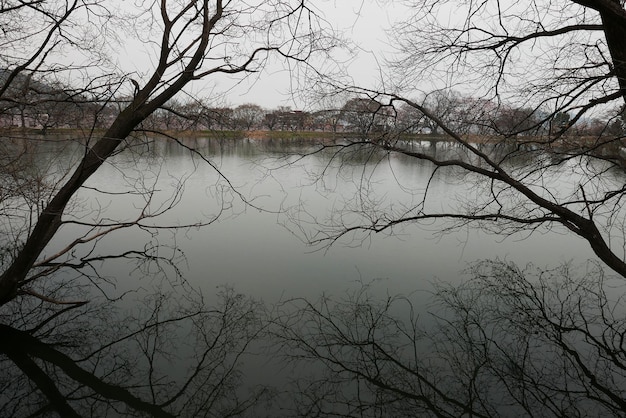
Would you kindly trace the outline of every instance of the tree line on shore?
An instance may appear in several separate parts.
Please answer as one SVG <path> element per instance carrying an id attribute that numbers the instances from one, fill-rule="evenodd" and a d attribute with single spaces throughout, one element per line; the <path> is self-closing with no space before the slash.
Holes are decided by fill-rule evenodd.
<path id="1" fill-rule="evenodd" d="M 297 131 L 348 132 L 362 134 L 380 133 L 435 134 L 442 133 L 438 124 L 418 110 L 404 103 L 383 103 L 375 98 L 352 97 L 336 100 L 336 107 L 313 110 L 297 110 L 285 105 L 269 109 L 253 103 L 247 103 L 235 106 L 213 106 L 200 100 L 186 101 L 172 100 L 149 116 L 142 124 L 144 128 L 166 130 Z M 601 116 L 573 122 L 568 112 L 553 112 L 540 108 L 497 104 L 492 101 L 461 94 L 453 90 L 434 90 L 415 100 L 429 109 L 438 118 L 456 131 L 469 134 L 509 136 L 526 135 L 538 136 L 565 131 L 571 136 L 620 135 L 626 133 L 626 109 Z M 36 128 L 45 132 L 49 129 L 68 129 L 105 128 L 133 98 L 129 97 L 101 102 L 77 90 L 58 84 L 48 84 L 43 80 L 36 80 L 32 77 L 20 77 L 19 82 L 13 83 L 11 91 L 0 100 L 0 127 Z"/>

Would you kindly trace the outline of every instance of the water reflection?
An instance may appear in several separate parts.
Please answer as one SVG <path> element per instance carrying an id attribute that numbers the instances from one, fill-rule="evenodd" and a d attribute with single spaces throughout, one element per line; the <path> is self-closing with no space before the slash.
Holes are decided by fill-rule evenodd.
<path id="1" fill-rule="evenodd" d="M 264 311 L 260 304 L 226 289 L 220 292 L 217 304 L 205 304 L 197 294 L 163 285 L 157 293 L 141 292 L 141 298 L 131 298 L 136 305 L 122 309 L 113 301 L 98 303 L 92 298 L 88 304 L 75 304 L 65 308 L 34 306 L 21 307 L 28 313 L 28 318 L 20 318 L 18 311 L 3 315 L 3 323 L 0 327 L 0 350 L 2 354 L 2 392 L 0 396 L 0 408 L 5 416 L 52 416 L 55 412 L 64 417 L 83 416 L 150 416 L 163 417 L 186 416 L 228 416 L 248 414 L 255 416 L 254 409 L 262 406 L 270 395 L 268 387 L 255 387 L 243 382 L 240 368 L 245 355 L 251 355 L 250 344 L 258 339 L 265 324 Z"/>
<path id="2" fill-rule="evenodd" d="M 539 237 L 514 236 L 503 243 L 478 231 L 466 229 L 454 234 L 432 235 L 443 228 L 440 221 L 395 230 L 393 235 L 354 241 L 352 236 L 327 251 L 312 252 L 299 234 L 315 234 L 316 221 L 349 205 L 382 204 L 382 208 L 403 210 L 419 204 L 426 185 L 433 202 L 442 207 L 454 204 L 456 194 L 469 192 L 471 179 L 452 170 L 441 170 L 433 177 L 431 164 L 362 147 L 338 156 L 332 147 L 301 160 L 292 153 L 311 150 L 316 144 L 285 140 L 264 141 L 195 139 L 131 141 L 126 151 L 116 156 L 77 195 L 66 223 L 45 254 L 56 254 L 78 236 L 87 237 L 110 224 L 129 224 L 77 247 L 60 261 L 42 263 L 38 268 L 55 279 L 30 290 L 70 304 L 53 304 L 24 295 L 2 308 L 0 346 L 2 364 L 0 410 L 6 416 L 49 416 L 55 410 L 62 416 L 227 416 L 231 415 L 274 416 L 279 408 L 268 404 L 285 390 L 277 376 L 290 377 L 294 372 L 267 356 L 272 340 L 268 332 L 275 304 L 298 297 L 317 298 L 321 294 L 341 298 L 345 291 L 377 279 L 376 294 L 412 294 L 413 307 L 424 309 L 433 280 L 460 283 L 468 261 L 498 257 L 543 265 L 588 255 L 586 245 L 558 232 Z M 81 151 L 79 142 L 42 143 L 29 169 L 38 169 L 53 190 Z M 459 149 L 423 143 L 422 151 L 458 156 Z M 352 222 L 352 215 L 341 212 L 344 222 Z M 316 177 L 321 169 L 325 174 L 323 183 Z"/>

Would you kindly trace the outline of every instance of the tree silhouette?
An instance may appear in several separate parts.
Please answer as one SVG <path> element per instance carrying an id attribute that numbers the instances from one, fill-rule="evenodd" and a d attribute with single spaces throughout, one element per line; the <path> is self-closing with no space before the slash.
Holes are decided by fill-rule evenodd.
<path id="1" fill-rule="evenodd" d="M 440 303 L 433 329 L 419 323 L 416 306 L 406 297 L 373 298 L 366 288 L 338 299 L 298 300 L 287 303 L 276 336 L 287 348 L 287 357 L 299 364 L 313 363 L 315 368 L 294 411 L 303 416 L 622 416 L 626 408 L 624 401 L 623 280 L 626 275 L 624 248 L 624 163 L 621 134 L 611 133 L 606 124 L 587 136 L 572 135 L 573 127 L 612 106 L 609 121 L 618 115 L 625 100 L 626 13 L 623 2 L 615 0 L 584 1 L 480 2 L 436 2 L 406 1 L 412 13 L 393 29 L 398 52 L 377 89 L 325 80 L 330 93 L 350 93 L 406 113 L 407 105 L 447 134 L 449 153 L 438 152 L 436 147 L 387 134 L 372 138 L 350 138 L 314 151 L 329 153 L 342 170 L 338 176 L 356 184 L 355 196 L 345 196 L 345 207 L 335 207 L 326 220 L 300 211 L 293 220 L 309 244 L 327 247 L 340 244 L 358 245 L 375 234 L 395 234 L 406 226 L 446 222 L 439 233 L 475 227 L 503 238 L 553 232 L 573 234 L 589 243 L 591 263 L 583 266 L 564 265 L 553 269 L 520 268 L 497 260 L 478 262 L 471 271 L 473 279 L 459 287 L 439 286 L 434 296 Z M 489 135 L 476 135 L 451 121 L 432 104 L 414 99 L 427 79 L 444 80 L 446 89 L 468 87 L 477 103 L 492 103 L 494 108 L 478 112 L 471 122 L 490 129 Z M 411 184 L 409 179 L 395 178 L 407 195 L 399 199 L 370 197 L 372 170 L 354 168 L 365 160 L 390 165 L 394 158 L 422 160 L 432 171 L 426 184 Z M 442 173 L 469 191 L 442 202 L 431 186 Z M 570 115 L 566 124 L 546 128 L 565 114 Z M 452 9 L 459 19 L 446 19 Z M 505 109 L 516 110 L 506 120 Z M 325 169 L 317 177 L 324 181 Z"/>
<path id="2" fill-rule="evenodd" d="M 239 400 L 239 360 L 260 328 L 254 304 L 230 293 L 223 296 L 223 306 L 209 307 L 186 283 L 177 265 L 185 259 L 174 244 L 159 241 L 159 231 L 179 231 L 210 225 L 227 206 L 216 194 L 217 212 L 189 223 L 164 221 L 164 216 L 176 207 L 184 190 L 184 177 L 171 182 L 167 198 L 156 187 L 160 172 L 157 164 L 140 168 L 114 157 L 147 150 L 151 140 L 144 133 L 159 134 L 152 126 L 142 126 L 153 113 L 167 109 L 178 94 L 191 94 L 190 86 L 197 80 L 223 75 L 241 78 L 261 70 L 270 56 L 301 65 L 331 49 L 333 36 L 306 1 L 237 2 L 217 0 L 139 3 L 135 4 L 72 0 L 3 1 L 1 5 L 0 100 L 4 112 L 27 108 L 44 123 L 44 102 L 56 110 L 78 98 L 92 106 L 94 118 L 72 134 L 72 140 L 55 143 L 18 133 L 1 144 L 8 151 L 0 157 L 0 175 L 8 180 L 0 189 L 2 224 L 0 290 L 1 344 L 3 368 L 0 415 L 27 416 L 58 414 L 65 416 L 104 416 L 108 414 L 171 416 L 233 416 L 243 414 L 265 392 L 253 390 Z M 115 317 L 115 307 L 131 293 L 114 294 L 111 281 L 102 271 L 101 264 L 118 260 L 135 262 L 139 271 L 154 280 L 165 280 L 160 289 L 143 295 L 148 306 L 130 316 Z M 125 58 L 117 55 L 127 43 L 141 45 L 148 58 L 141 73 L 123 70 Z M 102 165 L 114 164 L 130 187 L 124 191 L 94 184 Z M 100 243 L 126 231 L 147 236 L 145 246 L 127 249 L 122 239 L 109 253 L 102 253 Z M 193 364 L 178 381 L 168 376 L 167 363 L 175 353 L 186 354 Z M 99 199 L 124 194 L 130 203 L 126 214 L 109 214 Z M 210 158 L 176 138 L 168 139 L 194 157 L 219 171 Z M 39 86 L 63 86 L 63 95 L 51 94 Z M 82 199 L 90 193 L 96 196 L 85 205 Z M 73 156 L 65 159 L 64 149 Z"/>

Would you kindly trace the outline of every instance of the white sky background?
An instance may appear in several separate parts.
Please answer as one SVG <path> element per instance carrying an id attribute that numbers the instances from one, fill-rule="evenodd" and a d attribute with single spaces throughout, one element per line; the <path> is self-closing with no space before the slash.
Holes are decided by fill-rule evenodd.
<path id="1" fill-rule="evenodd" d="M 404 2 L 388 0 L 308 0 L 324 19 L 343 37 L 350 40 L 356 47 L 353 51 L 357 55 L 346 64 L 346 70 L 356 86 L 375 89 L 380 87 L 381 75 L 384 71 L 385 57 L 390 57 L 395 51 L 391 44 L 386 31 L 393 28 L 394 22 L 405 20 L 410 12 Z M 316 103 L 289 93 L 301 87 L 284 66 L 283 62 L 273 65 L 268 65 L 263 72 L 251 76 L 239 82 L 223 77 L 210 76 L 203 80 L 195 81 L 185 89 L 195 98 L 201 98 L 207 105 L 235 107 L 240 104 L 251 103 L 259 105 L 267 109 L 274 109 L 280 106 L 286 106 L 296 109 L 310 110 L 334 105 Z M 117 64 L 122 71 L 138 74 L 137 78 L 141 79 L 141 73 L 145 76 L 156 60 L 154 49 L 146 49 L 146 39 L 141 42 L 126 38 L 122 43 L 120 50 L 115 52 Z M 184 93 L 180 93 L 175 99 L 185 102 Z M 122 10 L 127 4 L 120 3 Z M 339 57 L 349 57 L 346 53 Z"/>
<path id="2" fill-rule="evenodd" d="M 378 83 L 379 77 L 379 66 L 383 64 L 385 54 L 391 52 L 392 48 L 388 42 L 385 30 L 389 28 L 394 20 L 400 18 L 399 8 L 388 5 L 384 7 L 376 1 L 370 0 L 335 0 L 337 1 L 318 2 L 325 18 L 338 30 L 358 46 L 356 58 L 350 61 L 347 69 L 350 76 L 354 78 L 356 84 L 372 87 Z M 308 105 L 294 99 L 290 93 L 290 81 L 288 72 L 279 68 L 268 67 L 265 73 L 256 78 L 244 82 L 229 94 L 227 104 L 236 105 L 246 103 L 254 103 L 267 108 L 274 108 L 278 106 L 290 106 L 295 109 Z"/>
<path id="3" fill-rule="evenodd" d="M 390 75 L 384 67 L 386 58 L 391 58 L 397 52 L 386 32 L 394 28 L 394 23 L 403 21 L 416 11 L 408 8 L 405 2 L 389 0 L 307 0 L 338 33 L 356 45 L 356 57 L 347 63 L 346 70 L 355 86 L 380 90 L 381 79 Z M 285 67 L 284 62 L 273 61 L 260 73 L 252 75 L 238 83 L 233 78 L 209 76 L 204 80 L 193 82 L 186 90 L 195 98 L 203 99 L 208 106 L 234 106 L 246 103 L 253 103 L 268 109 L 274 109 L 280 106 L 287 106 L 293 109 L 311 110 L 339 105 L 339 103 L 318 103 L 290 93 L 303 87 Z M 416 79 L 405 78 L 402 93 L 410 97 L 418 97 L 436 88 L 450 87 L 463 94 L 476 94 L 481 88 L 483 73 L 475 71 L 469 75 L 473 78 L 467 79 L 462 72 L 438 71 L 438 63 L 427 60 L 416 64 Z M 153 67 L 155 59 L 155 50 L 146 50 L 146 44 L 136 44 L 126 43 L 124 51 L 119 51 L 118 61 L 123 69 L 146 75 L 146 67 Z M 437 8 L 437 18 L 449 23 L 465 16 L 465 11 L 444 3 Z M 518 79 L 524 81 L 528 68 L 522 65 L 511 68 L 516 70 Z M 182 93 L 176 97 L 181 101 L 187 100 Z M 522 12 L 526 6 L 519 2 Z M 486 83 L 490 82 L 489 77 L 485 77 Z M 503 94 L 502 85 L 498 94 Z M 516 76 L 511 74 L 508 81 Z M 338 57 L 348 57 L 347 53 Z M 423 71 L 419 71 L 420 64 Z"/>
<path id="4" fill-rule="evenodd" d="M 402 21 L 415 12 L 407 7 L 403 1 L 385 0 L 307 0 L 334 29 L 357 46 L 357 57 L 348 63 L 346 70 L 353 80 L 353 85 L 379 90 L 382 75 L 388 70 L 380 67 L 385 65 L 385 58 L 391 58 L 396 52 L 387 35 L 386 30 L 392 30 L 395 22 Z M 302 87 L 284 67 L 283 62 L 266 66 L 264 71 L 241 81 L 238 85 L 231 79 L 209 76 L 205 80 L 193 82 L 186 90 L 195 98 L 201 98 L 208 106 L 235 106 L 246 103 L 255 103 L 269 110 L 280 106 L 288 106 L 294 109 L 310 110 L 329 106 L 329 104 L 305 101 L 291 95 L 290 91 Z M 138 26 L 131 26 L 129 38 L 122 37 L 119 44 L 111 45 L 111 55 L 119 72 L 128 74 L 141 82 L 154 66 L 159 54 L 154 43 L 150 44 L 150 37 Z M 418 97 L 423 93 L 438 88 L 449 86 L 462 93 L 475 94 L 480 87 L 477 82 L 467 82 L 460 73 L 444 72 L 444 76 L 455 76 L 454 83 L 447 79 L 436 79 L 438 63 L 426 60 L 422 65 L 427 71 L 420 73 L 417 69 L 420 63 L 416 62 L 415 80 L 404 77 L 405 90 L 401 92 L 410 97 Z M 124 21 L 124 9 L 139 10 L 151 2 L 142 5 L 142 0 L 134 0 L 138 3 L 112 1 L 106 4 L 116 6 L 118 13 Z M 438 18 L 453 21 L 462 16 L 463 11 L 449 7 L 444 3 L 440 8 Z M 517 66 L 519 78 L 525 79 L 527 66 Z M 66 64 L 72 57 L 61 55 L 60 59 Z M 475 72 L 471 75 L 477 79 L 483 78 L 483 73 Z M 183 93 L 176 97 L 181 101 L 188 101 Z M 131 82 L 125 84 L 125 88 L 132 89 Z M 140 40 L 133 41 L 134 36 L 140 36 Z M 96 28 L 94 36 L 99 35 Z"/>
<path id="5" fill-rule="evenodd" d="M 358 46 L 357 57 L 349 63 L 347 70 L 356 83 L 365 86 L 376 86 L 380 77 L 379 65 L 383 65 L 383 55 L 392 51 L 385 32 L 394 20 L 402 17 L 398 6 L 388 4 L 384 6 L 375 0 L 320 0 L 315 3 L 323 15 L 334 27 Z M 290 94 L 290 89 L 295 86 L 292 82 L 289 72 L 280 65 L 273 66 L 269 65 L 264 72 L 249 78 L 231 88 L 233 83 L 227 80 L 216 83 L 214 78 L 201 82 L 196 82 L 192 87 L 194 96 L 209 98 L 218 97 L 220 93 L 228 89 L 227 95 L 213 105 L 235 106 L 246 103 L 254 103 L 270 110 L 279 106 L 288 106 L 295 109 L 307 108 L 315 105 L 302 102 Z"/>

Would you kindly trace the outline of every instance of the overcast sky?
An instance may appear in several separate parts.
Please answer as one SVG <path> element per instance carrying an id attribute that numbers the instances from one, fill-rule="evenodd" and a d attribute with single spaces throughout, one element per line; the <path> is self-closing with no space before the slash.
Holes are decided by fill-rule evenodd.
<path id="1" fill-rule="evenodd" d="M 319 3 L 325 18 L 337 29 L 344 32 L 345 37 L 352 39 L 360 48 L 357 59 L 353 60 L 348 69 L 351 76 L 359 83 L 365 85 L 375 85 L 379 73 L 377 60 L 382 60 L 385 53 L 391 51 L 385 31 L 391 25 L 393 21 L 401 17 L 398 6 L 391 6 L 383 7 L 374 0 L 336 0 Z M 246 103 L 255 103 L 267 108 L 274 108 L 278 106 L 289 106 L 295 109 L 306 105 L 301 102 L 297 102 L 289 95 L 290 83 L 288 72 L 278 67 L 269 67 L 266 72 L 257 78 L 244 82 L 228 94 L 226 100 L 228 105 L 236 105 Z"/>
<path id="2" fill-rule="evenodd" d="M 350 75 L 358 85 L 375 87 L 379 73 L 379 64 L 392 49 L 389 45 L 385 31 L 396 21 L 403 17 L 400 5 L 394 4 L 389 0 L 313 0 L 320 13 L 334 28 L 359 47 L 357 58 L 351 61 L 347 69 Z M 264 72 L 248 78 L 234 87 L 234 82 L 209 76 L 206 80 L 194 82 L 190 88 L 191 95 L 209 100 L 209 104 L 217 106 L 235 106 L 246 103 L 253 103 L 271 109 L 281 106 L 288 106 L 295 109 L 303 109 L 313 105 L 293 98 L 289 93 L 293 85 L 289 72 L 280 65 L 269 65 Z M 120 50 L 115 51 L 120 68 L 131 73 L 146 74 L 146 63 L 150 62 L 154 64 L 154 50 L 146 49 L 145 42 L 127 39 L 122 44 Z M 178 96 L 179 100 L 185 101 L 184 97 Z"/>

